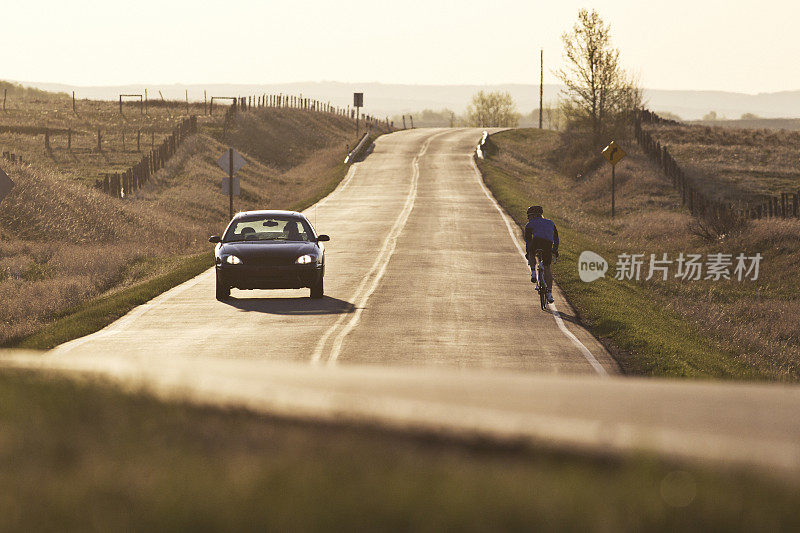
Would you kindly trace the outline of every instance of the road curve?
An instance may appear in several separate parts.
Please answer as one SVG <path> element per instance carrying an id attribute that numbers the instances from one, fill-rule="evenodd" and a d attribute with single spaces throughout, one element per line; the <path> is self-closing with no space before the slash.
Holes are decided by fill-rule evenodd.
<path id="1" fill-rule="evenodd" d="M 207 272 L 165 293 L 97 333 L 63 345 L 46 354 L 3 352 L 0 365 L 85 373 L 109 377 L 127 385 L 144 385 L 166 397 L 179 397 L 216 405 L 239 405 L 275 414 L 319 420 L 352 421 L 450 434 L 530 441 L 603 453 L 623 453 L 644 450 L 669 456 L 758 466 L 795 475 L 800 471 L 800 386 L 720 383 L 603 377 L 618 370 L 613 360 L 587 332 L 575 325 L 557 287 L 555 293 L 561 313 L 540 312 L 520 250 L 518 232 L 488 194 L 470 157 L 480 131 L 460 130 L 410 130 L 381 137 L 369 159 L 355 165 L 334 193 L 306 212 L 321 232 L 330 234 L 325 300 L 312 300 L 299 291 L 234 291 L 231 302 L 214 301 L 213 272 Z"/>
<path id="2" fill-rule="evenodd" d="M 209 271 L 138 308 L 100 332 L 60 346 L 52 352 L 61 356 L 121 354 L 133 357 L 154 354 L 170 357 L 216 357 L 254 361 L 287 360 L 320 364 L 356 363 L 524 369 L 538 372 L 579 374 L 614 373 L 618 369 L 605 350 L 584 330 L 536 307 L 538 299 L 529 281 L 529 269 L 520 254 L 517 234 L 484 186 L 471 157 L 482 131 L 474 129 L 417 129 L 379 137 L 374 152 L 363 162 L 356 164 L 336 191 L 305 212 L 320 232 L 333 236 L 327 247 L 326 298 L 320 301 L 307 299 L 307 291 L 232 291 L 232 300 L 222 303 L 213 299 L 213 272 Z M 557 305 L 565 305 L 556 288 Z"/>

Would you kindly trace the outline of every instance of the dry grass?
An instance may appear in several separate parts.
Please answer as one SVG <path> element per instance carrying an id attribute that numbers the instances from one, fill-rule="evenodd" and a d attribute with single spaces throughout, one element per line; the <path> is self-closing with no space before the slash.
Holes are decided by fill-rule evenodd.
<path id="1" fill-rule="evenodd" d="M 690 122 L 693 124 L 698 124 L 706 126 L 717 127 L 743 129 L 760 129 L 783 130 L 800 130 L 800 119 L 794 118 L 752 118 L 748 119 L 731 119 L 711 121 L 705 121 L 701 120 Z"/>
<path id="2" fill-rule="evenodd" d="M 741 373 L 737 370 L 705 371 L 698 374 L 728 376 L 758 375 L 779 381 L 799 381 L 800 375 L 800 283 L 793 274 L 800 259 L 800 221 L 751 221 L 721 239 L 709 241 L 694 234 L 691 229 L 693 218 L 681 207 L 680 199 L 664 176 L 634 144 L 626 145 L 629 155 L 617 168 L 617 218 L 610 220 L 610 170 L 606 165 L 579 178 L 568 177 L 556 170 L 563 138 L 555 132 L 536 133 L 530 129 L 493 135 L 501 151 L 492 162 L 513 180 L 513 186 L 521 202 L 542 203 L 547 211 L 579 237 L 589 249 L 601 251 L 613 268 L 618 253 L 668 254 L 673 258 L 679 253 L 762 253 L 757 299 L 753 282 L 656 280 L 636 283 L 634 292 L 625 292 L 618 305 L 630 305 L 633 294 L 640 295 L 651 309 L 669 312 L 685 321 L 687 331 L 697 331 L 713 345 L 707 350 L 752 370 L 753 374 Z M 574 263 L 560 269 L 561 276 L 577 277 Z M 691 336 L 686 333 L 687 346 L 676 346 L 675 350 L 690 349 Z M 578 281 L 574 287 L 589 289 Z"/>
<path id="3" fill-rule="evenodd" d="M 265 108 L 248 113 L 235 115 L 233 122 L 234 127 L 227 137 L 217 136 L 220 141 L 227 142 L 245 151 L 258 160 L 266 162 L 275 169 L 284 170 L 297 166 L 306 161 L 310 154 L 334 147 L 344 158 L 347 144 L 352 149 L 357 141 L 356 129 L 353 122 L 345 117 L 324 115 L 319 113 L 286 109 Z M 331 139 L 341 139 L 338 144 L 332 145 Z M 364 134 L 364 127 L 362 122 L 360 134 Z"/>
<path id="4" fill-rule="evenodd" d="M 726 202 L 749 201 L 786 192 L 797 192 L 800 187 L 800 165 L 797 155 L 800 151 L 800 131 L 783 131 L 764 129 L 744 129 L 688 125 L 659 125 L 646 128 L 668 148 L 677 161 L 708 195 Z"/>
<path id="5" fill-rule="evenodd" d="M 110 385 L 5 369 L 0 374 L 0 425 L 3 429 L 0 453 L 0 528 L 10 531 L 390 531 L 784 531 L 797 530 L 800 514 L 798 483 L 796 479 L 777 479 L 754 472 L 680 465 L 645 457 L 605 460 L 521 445 L 495 446 L 479 441 L 440 439 L 434 435 L 382 431 L 371 427 L 316 424 L 270 418 L 239 409 L 222 410 L 157 400 L 144 392 L 123 392 Z"/>
<path id="6" fill-rule="evenodd" d="M 24 164 L 2 163 L 16 185 L 0 206 L 0 330 L 0 345 L 13 343 L 36 332 L 68 310 L 96 296 L 163 274 L 175 264 L 175 258 L 209 251 L 207 236 L 221 231 L 228 219 L 228 200 L 218 189 L 223 173 L 215 163 L 227 145 L 202 132 L 188 139 L 164 168 L 143 188 L 124 200 L 113 199 L 72 178 L 76 167 L 62 164 L 60 156 L 27 156 Z M 343 118 L 292 110 L 277 110 L 239 114 L 229 131 L 232 142 L 249 160 L 240 173 L 243 195 L 235 200 L 236 209 L 271 208 L 298 208 L 326 192 L 344 175 L 344 146 L 353 139 L 352 123 Z M 29 98 L 14 120 L 42 116 L 48 105 L 54 108 L 51 125 L 63 119 L 65 102 L 72 106 L 67 97 L 33 91 L 24 93 Z M 107 103 L 95 102 L 98 117 L 111 120 Z M 20 153 L 27 136 L 13 133 L 23 140 L 10 150 Z M 80 163 L 95 172 L 98 167 L 86 159 Z M 91 104 L 82 102 L 85 119 Z M 206 124 L 205 129 L 215 135 L 214 125 Z M 97 162 L 105 172 L 111 163 Z M 164 107 L 152 112 L 167 115 Z"/>
<path id="7" fill-rule="evenodd" d="M 122 171 L 137 163 L 152 145 L 158 145 L 179 121 L 193 114 L 203 115 L 203 105 L 177 102 L 151 102 L 146 114 L 141 114 L 137 103 L 125 102 L 120 115 L 118 102 L 83 100 L 77 100 L 77 112 L 73 112 L 71 95 L 25 89 L 0 81 L 0 89 L 9 88 L 6 113 L 0 112 L 0 149 L 22 156 L 22 160 L 56 168 L 67 177 L 91 184 L 104 173 Z M 50 129 L 50 150 L 45 150 L 44 129 Z M 67 150 L 67 129 L 72 129 L 72 149 Z M 101 151 L 97 150 L 97 129 L 101 129 Z M 221 112 L 216 118 L 202 118 L 207 122 L 221 121 Z M 136 143 L 139 130 L 141 134 L 139 152 Z"/>

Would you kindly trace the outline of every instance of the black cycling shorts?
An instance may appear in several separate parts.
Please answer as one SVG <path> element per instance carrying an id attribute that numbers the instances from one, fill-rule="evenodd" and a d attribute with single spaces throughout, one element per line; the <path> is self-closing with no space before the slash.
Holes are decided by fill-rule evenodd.
<path id="1" fill-rule="evenodd" d="M 529 265 L 535 265 L 535 253 L 537 249 L 542 249 L 542 258 L 544 266 L 550 266 L 552 262 L 552 251 L 553 243 L 546 239 L 534 236 L 528 244 Z"/>

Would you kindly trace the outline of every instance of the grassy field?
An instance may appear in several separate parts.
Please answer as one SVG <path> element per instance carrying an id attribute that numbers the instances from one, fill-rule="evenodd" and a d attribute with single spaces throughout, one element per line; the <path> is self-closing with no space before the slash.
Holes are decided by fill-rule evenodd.
<path id="1" fill-rule="evenodd" d="M 16 339 L 9 339 L 5 344 L 19 348 L 41 350 L 46 350 L 73 339 L 87 335 L 99 330 L 121 317 L 136 306 L 143 304 L 165 291 L 196 276 L 213 266 L 213 260 L 210 254 L 203 253 L 195 255 L 177 257 L 157 261 L 150 261 L 150 265 L 140 265 L 145 273 L 150 269 L 150 273 L 141 276 L 142 280 L 125 287 L 113 289 L 58 313 L 53 321 L 47 323 L 33 333 Z"/>
<path id="2" fill-rule="evenodd" d="M 743 119 L 707 120 L 692 121 L 688 123 L 712 127 L 734 128 L 739 129 L 757 129 L 780 130 L 791 130 L 795 131 L 800 130 L 800 119 L 796 118 L 747 118 Z"/>
<path id="3" fill-rule="evenodd" d="M 796 319 L 800 310 L 800 281 L 785 273 L 794 271 L 800 255 L 800 221 L 749 221 L 730 234 L 717 239 L 704 238 L 669 183 L 632 142 L 624 144 L 630 155 L 617 168 L 617 218 L 610 220 L 610 170 L 605 165 L 578 177 L 562 174 L 565 140 L 558 132 L 535 130 L 512 130 L 490 137 L 499 149 L 496 155 L 480 164 L 489 188 L 519 224 L 524 223 L 526 207 L 537 202 L 545 206 L 545 215 L 556 220 L 562 240 L 562 254 L 555 270 L 557 280 L 588 328 L 608 346 L 628 374 L 791 381 L 800 380 L 800 324 Z M 675 259 L 679 253 L 762 253 L 757 298 L 753 282 L 699 280 L 687 281 L 670 276 L 666 282 L 657 277 L 645 282 L 650 253 Z M 611 267 L 605 278 L 589 283 L 579 281 L 577 259 L 582 250 L 592 250 L 607 259 Z M 646 258 L 641 281 L 616 280 L 614 266 L 620 253 L 644 253 Z"/>
<path id="4" fill-rule="evenodd" d="M 651 125 L 644 128 L 668 148 L 679 164 L 707 195 L 725 202 L 754 202 L 767 196 L 774 196 L 784 192 L 798 192 L 800 188 L 800 164 L 797 157 L 800 152 L 800 131 L 796 131 L 693 125 Z"/>
<path id="5" fill-rule="evenodd" d="M 142 155 L 161 142 L 179 121 L 193 114 L 203 116 L 203 105 L 194 103 L 188 106 L 181 102 L 150 101 L 146 114 L 141 113 L 138 102 L 125 101 L 121 115 L 118 102 L 77 99 L 74 113 L 71 95 L 22 88 L 6 82 L 0 82 L 0 91 L 8 89 L 8 98 L 5 112 L 0 113 L 0 148 L 22 156 L 24 161 L 55 169 L 64 176 L 91 185 L 105 173 L 125 170 L 140 160 Z M 50 150 L 45 150 L 45 129 L 50 130 Z M 97 129 L 101 130 L 101 152 L 97 148 Z M 72 130 L 71 149 L 68 149 L 67 130 Z M 205 124 L 215 122 L 205 117 L 200 117 Z"/>
<path id="6" fill-rule="evenodd" d="M 484 531 L 488 530 L 633 531 L 717 530 L 721 531 L 792 530 L 800 526 L 800 485 L 743 472 L 677 466 L 645 458 L 622 461 L 600 460 L 524 447 L 498 447 L 479 442 L 443 441 L 431 436 L 387 433 L 376 429 L 310 424 L 266 417 L 241 410 L 222 410 L 157 401 L 142 392 L 125 394 L 109 385 L 5 369 L 0 375 L 0 478 L 0 530 L 97 530 L 359 530 Z"/>
<path id="7" fill-rule="evenodd" d="M 271 208 L 303 209 L 332 190 L 348 171 L 343 162 L 346 144 L 354 145 L 355 131 L 353 122 L 344 117 L 291 109 L 264 109 L 236 114 L 224 134 L 220 117 L 200 120 L 200 132 L 187 140 L 169 162 L 146 186 L 124 200 L 114 199 L 90 187 L 97 173 L 139 160 L 140 154 L 107 150 L 88 159 L 81 153 L 46 152 L 40 134 L 22 133 L 0 134 L 0 148 L 23 155 L 24 164 L 0 163 L 17 185 L 0 205 L 0 337 L 0 346 L 26 346 L 45 347 L 89 331 L 68 316 L 83 317 L 90 312 L 92 327 L 98 327 L 136 305 L 144 295 L 153 295 L 201 270 L 197 254 L 212 254 L 207 236 L 221 232 L 228 220 L 228 202 L 218 189 L 223 174 L 215 161 L 230 143 L 245 155 L 249 162 L 240 172 L 243 193 L 235 202 L 235 209 Z M 168 131 L 185 106 L 154 106 L 143 116 L 121 117 L 114 102 L 78 102 L 79 117 L 73 116 L 70 97 L 19 88 L 10 94 L 7 114 L 0 115 L 0 127 L 72 127 L 77 119 L 92 125 L 152 121 Z"/>

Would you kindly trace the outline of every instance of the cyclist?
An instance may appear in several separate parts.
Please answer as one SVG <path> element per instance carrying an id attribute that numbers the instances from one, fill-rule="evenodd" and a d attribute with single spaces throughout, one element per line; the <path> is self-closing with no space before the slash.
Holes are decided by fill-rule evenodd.
<path id="1" fill-rule="evenodd" d="M 537 205 L 529 207 L 527 211 L 528 222 L 524 230 L 524 238 L 526 245 L 526 257 L 532 270 L 531 281 L 536 284 L 535 261 L 535 250 L 542 249 L 542 260 L 544 267 L 544 276 L 547 287 L 547 301 L 553 304 L 552 287 L 553 280 L 551 266 L 553 256 L 558 257 L 559 238 L 556 227 L 552 220 L 543 218 L 543 208 Z"/>

